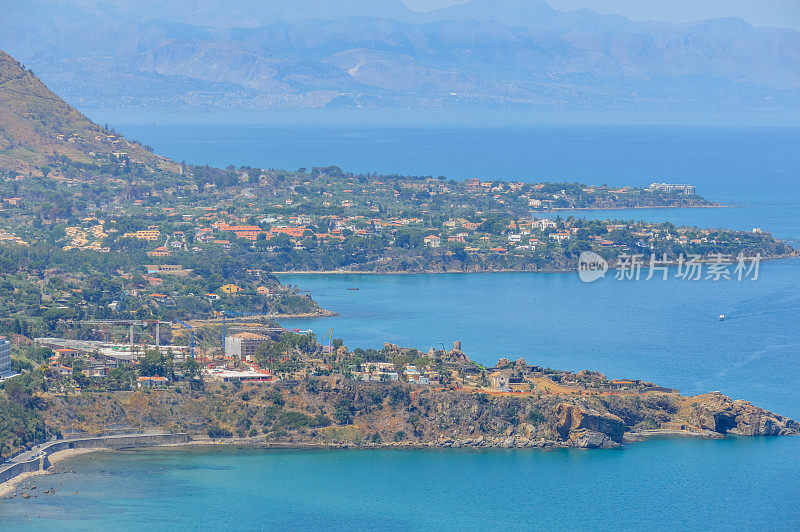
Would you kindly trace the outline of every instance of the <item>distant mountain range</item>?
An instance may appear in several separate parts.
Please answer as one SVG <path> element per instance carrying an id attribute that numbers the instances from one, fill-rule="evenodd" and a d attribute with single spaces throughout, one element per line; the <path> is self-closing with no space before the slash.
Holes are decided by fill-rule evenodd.
<path id="1" fill-rule="evenodd" d="M 561 12 L 538 0 L 477 0 L 427 13 L 416 13 L 397 0 L 196 0 L 78 0 L 6 0 L 0 46 L 18 58 L 69 101 L 82 107 L 123 108 L 173 108 L 460 107 L 514 106 L 572 109 L 706 110 L 755 109 L 797 110 L 800 106 L 800 31 L 774 28 L 755 28 L 740 19 L 718 19 L 687 24 L 640 22 L 586 10 Z"/>

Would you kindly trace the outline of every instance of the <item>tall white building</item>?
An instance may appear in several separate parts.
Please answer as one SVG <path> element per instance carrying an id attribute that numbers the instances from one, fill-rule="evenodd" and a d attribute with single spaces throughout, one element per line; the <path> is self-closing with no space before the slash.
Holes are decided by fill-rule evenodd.
<path id="1" fill-rule="evenodd" d="M 5 337 L 0 337 L 0 377 L 10 373 L 11 371 L 10 367 L 11 363 L 10 354 L 11 356 L 11 342 Z"/>
<path id="2" fill-rule="evenodd" d="M 270 338 L 262 335 L 249 332 L 243 332 L 225 338 L 225 352 L 226 356 L 235 357 L 248 361 L 252 361 L 259 346 L 264 343 L 270 341 Z"/>

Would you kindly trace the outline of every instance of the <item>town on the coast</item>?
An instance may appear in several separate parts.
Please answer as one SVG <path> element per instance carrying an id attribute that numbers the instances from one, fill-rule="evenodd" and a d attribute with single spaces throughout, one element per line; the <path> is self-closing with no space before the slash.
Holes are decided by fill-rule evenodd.
<path id="1" fill-rule="evenodd" d="M 762 230 L 736 231 L 604 218 L 588 219 L 580 215 L 581 209 L 613 209 L 637 207 L 714 207 L 712 203 L 695 194 L 694 186 L 653 183 L 647 188 L 595 186 L 572 183 L 534 183 L 470 180 L 463 182 L 427 177 L 357 175 L 332 167 L 286 172 L 246 168 L 220 170 L 185 166 L 180 174 L 164 174 L 170 181 L 153 187 L 152 176 L 133 173 L 131 159 L 113 153 L 102 169 L 119 176 L 107 190 L 109 203 L 103 209 L 80 200 L 88 179 L 68 164 L 58 165 L 38 177 L 8 173 L 3 204 L 7 222 L 0 230 L 0 240 L 24 246 L 47 243 L 61 251 L 132 254 L 142 267 L 146 261 L 191 263 L 190 254 L 203 261 L 221 255 L 245 256 L 273 271 L 437 272 L 444 271 L 574 271 L 578 254 L 591 249 L 612 260 L 624 253 L 644 252 L 661 255 L 728 253 L 774 257 L 792 254 L 792 250 Z M 35 208 L 36 195 L 57 195 L 49 211 Z M 16 194 L 24 182 L 28 196 Z M 36 184 L 47 189 L 35 192 Z"/>
<path id="2" fill-rule="evenodd" d="M 721 208 L 697 194 L 694 185 L 656 181 L 643 187 L 532 180 L 453 180 L 446 177 L 357 174 L 333 166 L 285 171 L 247 167 L 216 168 L 176 162 L 91 121 L 50 92 L 33 73 L 0 51 L 0 401 L 0 481 L 47 468 L 49 455 L 66 449 L 222 442 L 269 446 L 612 447 L 662 433 L 714 439 L 726 435 L 786 435 L 800 432 L 798 422 L 715 392 L 687 398 L 671 388 L 625 376 L 547 368 L 535 360 L 501 358 L 492 368 L 472 361 L 458 343 L 420 349 L 385 343 L 381 349 L 348 346 L 326 325 L 316 332 L 283 327 L 283 318 L 335 316 L 336 309 L 323 309 L 302 287 L 283 284 L 274 272 L 415 272 L 576 271 L 581 254 L 591 252 L 613 266 L 632 256 L 672 264 L 689 255 L 707 261 L 724 256 L 744 263 L 796 255 L 794 248 L 758 228 L 744 231 L 597 217 L 596 210 L 647 208 Z"/>
<path id="3" fill-rule="evenodd" d="M 11 429 L 3 435 L 5 457 L 30 444 L 114 434 L 175 433 L 199 442 L 224 441 L 273 446 L 372 446 L 609 447 L 659 434 L 677 434 L 708 438 L 726 435 L 797 434 L 800 423 L 715 392 L 702 396 L 682 397 L 677 390 L 634 379 L 611 379 L 596 371 L 571 372 L 538 366 L 519 359 L 500 358 L 493 368 L 471 361 L 457 340 L 450 349 L 417 350 L 386 343 L 382 349 L 349 349 L 330 334 L 320 340 L 312 331 L 299 332 L 249 321 L 229 323 L 223 348 L 201 348 L 193 343 L 161 345 L 153 331 L 164 331 L 167 324 L 152 323 L 131 333 L 136 324 L 121 322 L 95 325 L 118 338 L 109 342 L 38 338 L 32 341 L 17 334 L 3 344 L 17 346 L 16 364 L 24 373 L 6 382 L 6 394 L 22 403 L 47 405 L 26 411 L 24 435 Z M 123 343 L 132 334 L 137 344 Z"/>

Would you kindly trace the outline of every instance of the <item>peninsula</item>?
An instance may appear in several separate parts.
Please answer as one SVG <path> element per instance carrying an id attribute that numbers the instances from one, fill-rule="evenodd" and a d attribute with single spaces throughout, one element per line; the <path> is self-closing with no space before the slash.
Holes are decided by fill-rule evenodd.
<path id="1" fill-rule="evenodd" d="M 178 163 L 152 153 L 151 149 L 92 122 L 47 89 L 35 75 L 7 55 L 0 53 L 0 264 L 5 274 L 0 286 L 0 332 L 32 337 L 60 337 L 82 323 L 102 320 L 211 321 L 250 315 L 277 317 L 331 315 L 297 287 L 282 286 L 271 271 L 400 273 L 404 272 L 575 271 L 581 252 L 593 250 L 613 265 L 627 254 L 670 262 L 685 254 L 708 260 L 715 256 L 769 259 L 795 255 L 795 250 L 764 232 L 700 228 L 622 220 L 589 220 L 546 216 L 542 211 L 562 208 L 711 207 L 717 205 L 695 194 L 694 186 L 653 183 L 645 188 L 565 183 L 471 180 L 455 181 L 440 177 L 353 175 L 333 166 L 288 172 L 247 167 L 222 169 Z M 74 332 L 79 339 L 102 340 L 103 333 L 90 327 Z"/>
<path id="2" fill-rule="evenodd" d="M 474 363 L 459 348 L 423 351 L 386 344 L 383 349 L 347 349 L 338 338 L 319 339 L 310 331 L 288 331 L 273 321 L 274 317 L 331 315 L 297 287 L 282 285 L 272 271 L 547 271 L 576 269 L 580 253 L 592 250 L 613 265 L 627 255 L 669 263 L 686 254 L 705 260 L 724 256 L 749 261 L 795 255 L 796 251 L 765 232 L 686 227 L 625 220 L 591 220 L 545 216 L 553 209 L 611 209 L 645 207 L 715 207 L 690 186 L 655 183 L 643 188 L 561 183 L 351 174 L 334 166 L 289 172 L 247 167 L 222 169 L 178 163 L 151 153 L 152 149 L 95 124 L 48 90 L 30 71 L 0 51 L 0 336 L 0 452 L 6 457 L 52 440 L 84 441 L 102 433 L 182 435 L 195 441 L 232 441 L 271 446 L 614 447 L 655 434 L 698 436 L 798 434 L 798 422 L 717 393 L 684 398 L 675 390 L 638 380 L 612 379 L 594 371 L 568 372 L 502 359 L 493 368 Z"/>
<path id="3" fill-rule="evenodd" d="M 31 73 L 6 54 L 0 54 L 0 242 L 5 260 L 12 264 L 35 264 L 35 273 L 54 266 L 69 275 L 85 269 L 119 282 L 130 293 L 143 283 L 126 281 L 146 276 L 150 266 L 193 270 L 205 280 L 204 287 L 176 281 L 145 295 L 137 304 L 147 306 L 150 295 L 191 298 L 190 307 L 209 311 L 201 296 L 231 284 L 243 289 L 240 268 L 264 271 L 352 271 L 382 273 L 402 272 L 553 271 L 575 270 L 581 251 L 593 250 L 612 262 L 624 254 L 655 255 L 673 260 L 680 254 L 779 257 L 793 255 L 794 249 L 765 232 L 689 227 L 615 219 L 583 220 L 568 216 L 569 210 L 663 207 L 715 207 L 719 205 L 697 195 L 693 185 L 656 182 L 644 187 L 596 185 L 531 179 L 506 181 L 479 179 L 456 181 L 445 177 L 354 174 L 333 166 L 285 171 L 246 167 L 217 168 L 178 163 L 152 153 L 152 149 L 93 123 L 50 91 Z M 273 308 L 260 299 L 250 312 L 290 313 L 296 310 Z M 86 273 L 76 276 L 80 289 L 85 290 Z M 245 290 L 250 294 L 263 283 L 256 283 Z M 47 255 L 47 261 L 30 260 Z"/>
<path id="4" fill-rule="evenodd" d="M 798 435 L 800 423 L 716 392 L 687 397 L 675 390 L 636 379 L 610 379 L 598 371 L 561 371 L 501 358 L 494 367 L 485 367 L 467 358 L 457 341 L 452 349 L 423 352 L 386 343 L 383 349 L 348 349 L 336 340 L 324 347 L 312 336 L 283 331 L 260 337 L 251 353 L 243 356 L 164 356 L 154 349 L 128 363 L 97 352 L 31 347 L 24 350 L 32 367 L 6 383 L 1 394 L 3 455 L 25 446 L 52 439 L 84 440 L 115 433 L 176 434 L 195 443 L 225 442 L 272 447 L 558 447 L 611 448 L 659 434 L 717 439 L 727 435 Z M 106 375 L 92 370 L 99 360 L 115 367 Z M 251 332 L 238 338 L 255 340 Z M 49 362 L 35 363 L 34 356 Z"/>

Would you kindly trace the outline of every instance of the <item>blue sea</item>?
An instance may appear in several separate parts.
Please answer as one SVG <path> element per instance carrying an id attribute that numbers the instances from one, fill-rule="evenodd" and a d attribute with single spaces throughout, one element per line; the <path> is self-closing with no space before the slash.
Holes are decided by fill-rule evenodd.
<path id="1" fill-rule="evenodd" d="M 71 529 L 454 529 L 546 528 L 551 529 L 795 529 L 800 528 L 800 438 L 729 438 L 719 441 L 660 439 L 608 451 L 293 451 L 246 450 L 229 448 L 86 454 L 56 467 L 61 474 L 37 478 L 38 498 L 0 501 L 0 528 Z M 800 261 L 785 260 L 762 264 L 757 281 L 615 280 L 612 274 L 594 284 L 581 283 L 576 274 L 286 275 L 281 279 L 306 290 L 325 307 L 342 314 L 334 318 L 286 321 L 288 328 L 313 328 L 320 336 L 330 329 L 350 347 L 381 347 L 385 341 L 426 349 L 459 341 L 473 359 L 490 365 L 500 357 L 521 358 L 532 364 L 572 370 L 595 369 L 614 377 L 642 378 L 692 394 L 715 390 L 800 419 Z M 653 181 L 696 183 L 699 193 L 732 208 L 559 213 L 746 229 L 760 227 L 789 242 L 800 242 L 800 127 L 569 124 L 482 120 L 339 120 L 338 116 L 269 119 L 195 115 L 148 116 L 89 112 L 90 116 L 176 159 L 203 164 L 293 168 L 335 164 L 347 170 L 447 176 L 645 185 Z M 61 484 L 55 496 L 40 491 Z"/>
<path id="2" fill-rule="evenodd" d="M 17 499 L 0 502 L 0 526 L 10 530 L 396 530 L 504 530 L 533 529 L 566 530 L 796 530 L 800 519 L 798 492 L 797 439 L 732 438 L 720 441 L 694 440 L 655 440 L 620 450 L 487 451 L 407 450 L 264 451 L 223 448 L 89 454 L 72 459 L 66 466 L 75 472 L 36 478 L 38 498 L 25 500 Z M 56 486 L 56 495 L 43 495 L 41 491 Z"/>

